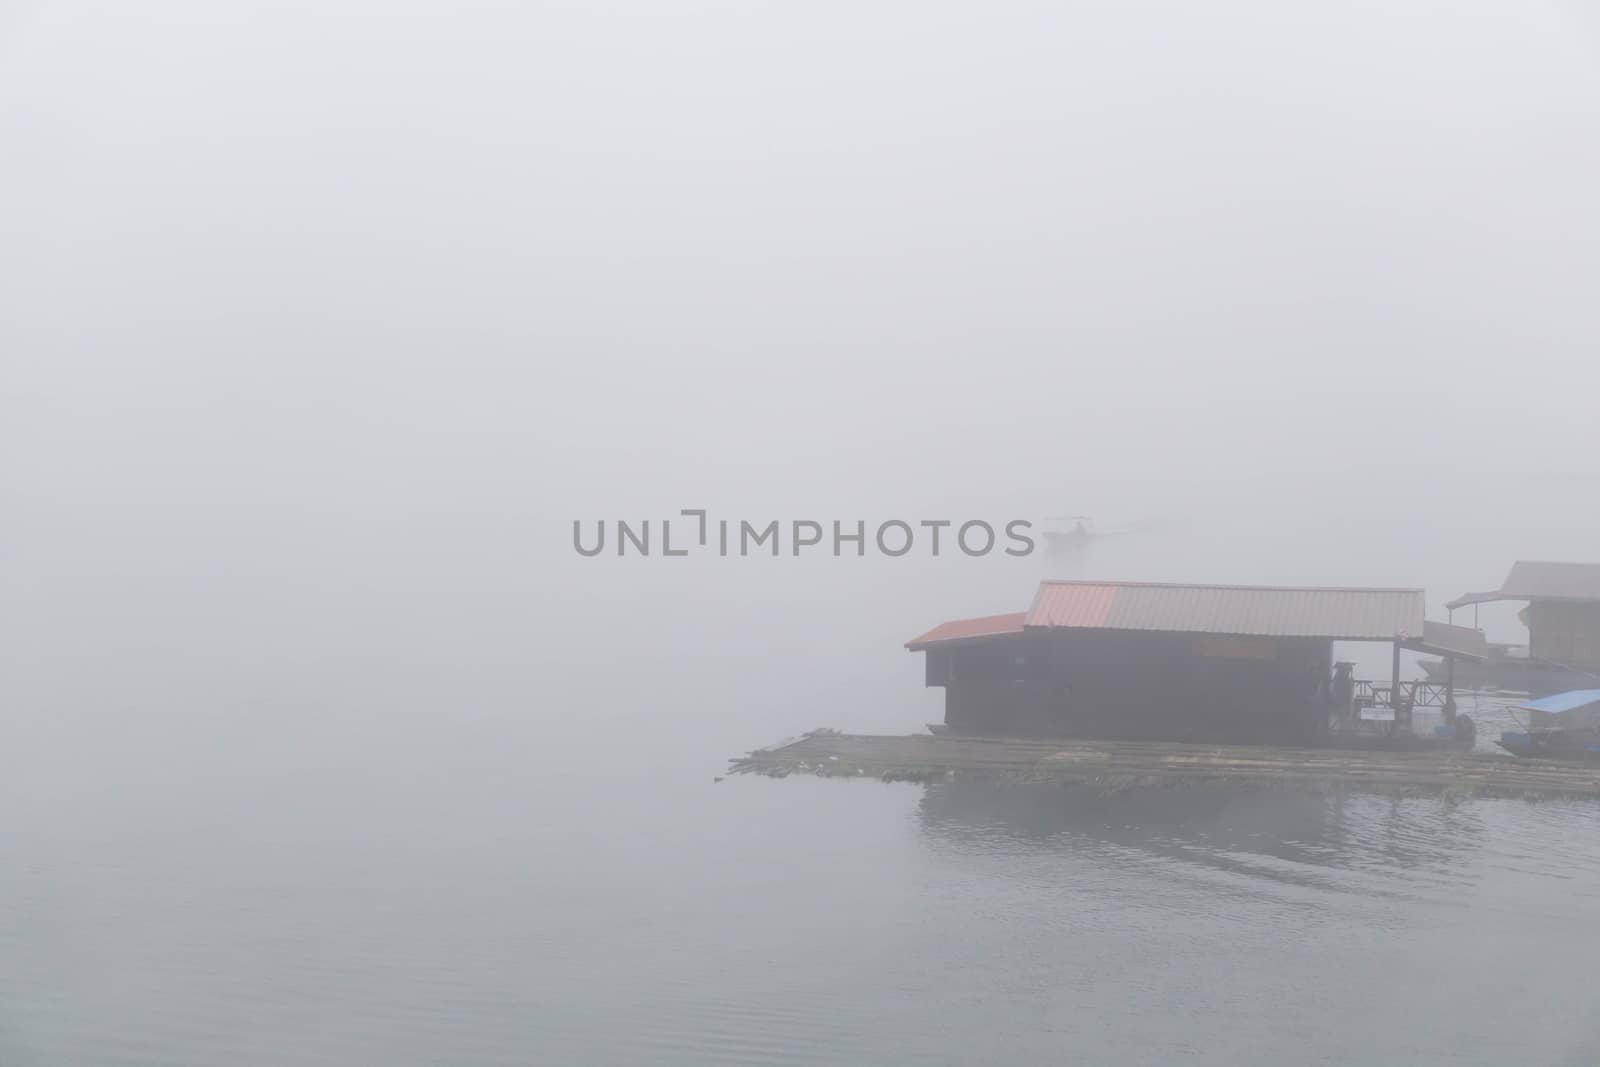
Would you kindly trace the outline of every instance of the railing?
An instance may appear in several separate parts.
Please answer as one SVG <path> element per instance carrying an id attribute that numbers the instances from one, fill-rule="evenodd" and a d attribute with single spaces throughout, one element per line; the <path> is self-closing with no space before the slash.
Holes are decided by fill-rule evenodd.
<path id="1" fill-rule="evenodd" d="M 1449 691 L 1447 685 L 1425 681 L 1400 682 L 1400 707 L 1441 709 L 1445 707 Z M 1354 686 L 1354 703 L 1357 708 L 1396 708 L 1393 684 L 1357 679 Z"/>

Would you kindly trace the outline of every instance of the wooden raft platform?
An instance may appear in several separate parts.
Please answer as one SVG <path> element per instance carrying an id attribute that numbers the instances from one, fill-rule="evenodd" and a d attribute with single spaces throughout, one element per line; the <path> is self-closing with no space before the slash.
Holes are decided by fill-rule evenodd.
<path id="1" fill-rule="evenodd" d="M 1172 743 L 922 736 L 851 735 L 821 730 L 730 760 L 730 773 L 783 777 L 796 772 L 831 777 L 870 777 L 888 781 L 933 781 L 951 777 L 986 778 L 1023 782 L 1097 785 L 1108 790 L 1157 784 L 1219 782 L 1345 788 L 1392 793 L 1534 797 L 1557 796 L 1600 796 L 1600 767 L 1438 751 L 1411 752 L 1196 745 Z"/>

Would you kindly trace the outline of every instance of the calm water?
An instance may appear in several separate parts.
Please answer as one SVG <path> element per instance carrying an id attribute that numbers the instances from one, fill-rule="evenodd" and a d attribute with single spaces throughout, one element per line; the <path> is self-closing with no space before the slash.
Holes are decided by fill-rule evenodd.
<path id="1" fill-rule="evenodd" d="M 0 1064 L 797 1064 L 982 1062 L 1592 1064 L 1600 1061 L 1600 806 L 1579 803 L 1407 800 L 1189 788 L 1103 798 L 1072 790 L 800 780 L 712 780 L 727 754 L 767 739 L 761 727 L 652 728 L 646 719 L 536 730 L 514 715 L 188 714 L 143 712 L 12 720 L 0 762 Z"/>

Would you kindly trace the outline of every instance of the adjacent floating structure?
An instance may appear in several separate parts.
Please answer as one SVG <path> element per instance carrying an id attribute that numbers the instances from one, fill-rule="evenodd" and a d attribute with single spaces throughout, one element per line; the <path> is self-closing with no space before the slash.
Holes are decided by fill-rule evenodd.
<path id="1" fill-rule="evenodd" d="M 1503 601 L 1527 601 L 1522 617 L 1530 632 L 1527 645 L 1497 644 L 1489 647 L 1490 657 L 1480 665 L 1466 666 L 1461 681 L 1545 695 L 1600 680 L 1600 564 L 1561 562 L 1517 561 L 1498 590 L 1465 594 L 1445 604 L 1453 619 L 1455 610 L 1472 607 L 1475 627 L 1480 604 Z M 1420 665 L 1432 678 L 1442 677 L 1448 668 L 1443 662 L 1423 660 Z"/>
<path id="2" fill-rule="evenodd" d="M 945 717 L 935 732 L 1223 743 L 1325 744 L 1342 711 L 1353 721 L 1356 701 L 1389 708 L 1395 735 L 1410 736 L 1410 710 L 1428 695 L 1401 683 L 1400 650 L 1432 651 L 1448 663 L 1485 658 L 1488 649 L 1479 631 L 1425 620 L 1422 589 L 1243 586 L 1126 582 L 1044 581 L 1027 612 L 949 621 L 907 642 L 906 648 L 926 654 L 925 685 L 945 688 Z M 1389 684 L 1360 683 L 1334 667 L 1335 641 L 1391 643 L 1394 669 Z M 1453 722 L 1453 685 L 1449 678 L 1434 700 Z"/>
<path id="3" fill-rule="evenodd" d="M 923 782 L 950 779 L 983 779 L 1025 783 L 1086 785 L 1112 791 L 1141 786 L 1216 783 L 1273 785 L 1424 795 L 1538 797 L 1600 797 L 1600 768 L 1444 751 L 1409 752 L 1290 749 L 1259 746 L 1210 746 L 1156 743 L 935 736 L 867 736 L 822 730 L 731 760 L 730 773 L 782 777 L 792 774 Z"/>

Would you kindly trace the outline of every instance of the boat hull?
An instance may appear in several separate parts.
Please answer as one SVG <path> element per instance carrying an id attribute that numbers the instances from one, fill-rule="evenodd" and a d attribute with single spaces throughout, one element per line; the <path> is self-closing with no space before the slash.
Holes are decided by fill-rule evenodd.
<path id="1" fill-rule="evenodd" d="M 1454 684 L 1459 688 L 1491 688 L 1528 693 L 1534 696 L 1548 695 L 1594 682 L 1597 673 L 1581 668 L 1528 660 L 1496 659 L 1483 662 L 1457 661 L 1454 674 Z M 1417 663 L 1430 681 L 1442 683 L 1450 677 L 1446 661 L 1436 659 L 1422 659 Z"/>
<path id="2" fill-rule="evenodd" d="M 1520 758 L 1536 758 L 1591 762 L 1600 761 L 1600 731 L 1592 729 L 1569 730 L 1504 731 L 1498 742 L 1500 747 Z"/>

